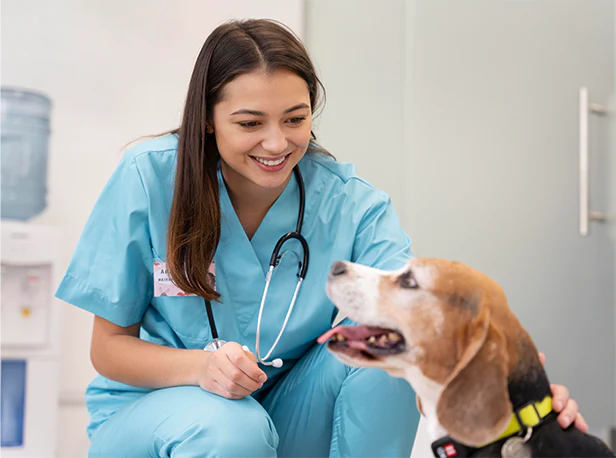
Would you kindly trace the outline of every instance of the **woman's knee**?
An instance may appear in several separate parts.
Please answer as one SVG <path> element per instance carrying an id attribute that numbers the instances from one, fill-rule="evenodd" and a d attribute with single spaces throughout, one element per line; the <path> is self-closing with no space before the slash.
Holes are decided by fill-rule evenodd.
<path id="1" fill-rule="evenodd" d="M 196 456 L 253 457 L 275 456 L 278 443 L 278 435 L 268 414 L 262 406 L 250 397 L 239 400 L 230 400 L 203 391 L 199 388 L 191 387 L 187 400 L 187 404 L 182 403 L 183 411 L 178 411 L 176 417 L 180 420 L 172 442 L 178 443 L 180 448 L 194 450 Z M 178 448 L 175 453 L 179 456 L 193 456 L 192 452 L 187 454 L 180 453 Z M 199 450 L 202 455 L 196 455 Z"/>
<path id="2" fill-rule="evenodd" d="M 278 433 L 269 415 L 262 406 L 253 399 L 249 397 L 241 400 L 229 402 L 250 404 L 250 408 L 240 409 L 229 415 L 211 430 L 216 436 L 213 440 L 217 456 L 230 457 L 275 457 L 279 441 Z"/>
<path id="3" fill-rule="evenodd" d="M 400 426 L 407 431 L 416 431 L 419 419 L 419 414 L 417 410 L 415 393 L 406 380 L 388 375 L 385 371 L 378 369 L 354 368 L 345 380 L 336 401 L 337 407 L 337 412 L 354 411 L 361 417 L 372 415 L 374 419 L 384 424 L 395 425 L 394 429 Z"/>
<path id="4" fill-rule="evenodd" d="M 197 387 L 175 387 L 151 392 L 125 409 L 120 410 L 105 423 L 93 438 L 90 456 L 147 456 L 190 457 L 227 456 L 232 457 L 275 456 L 278 443 L 278 435 L 268 414 L 255 400 L 249 397 L 239 400 L 229 400 L 204 391 Z"/>

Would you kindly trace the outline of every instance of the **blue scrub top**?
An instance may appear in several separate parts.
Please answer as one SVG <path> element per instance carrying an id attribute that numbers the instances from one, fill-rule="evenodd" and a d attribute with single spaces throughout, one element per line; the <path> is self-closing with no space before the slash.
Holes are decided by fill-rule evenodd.
<path id="1" fill-rule="evenodd" d="M 165 260 L 167 227 L 172 200 L 177 158 L 177 136 L 169 135 L 140 143 L 126 153 L 97 200 L 57 292 L 57 297 L 121 326 L 127 326 L 141 322 L 141 338 L 161 345 L 179 348 L 202 349 L 212 339 L 204 301 L 201 297 L 154 297 L 153 265 L 156 260 Z M 285 360 L 282 368 L 262 367 L 269 377 L 264 389 L 290 368 L 315 343 L 315 339 L 330 327 L 337 311 L 324 291 L 330 265 L 337 260 L 348 260 L 382 269 L 399 269 L 410 256 L 410 239 L 402 229 L 388 195 L 375 189 L 356 175 L 354 166 L 337 162 L 324 154 L 307 153 L 299 163 L 305 184 L 306 198 L 304 222 L 302 232 L 310 248 L 309 268 L 287 327 L 270 360 L 277 357 Z M 283 192 L 270 209 L 253 237 L 249 240 L 235 212 L 219 170 L 221 217 L 221 238 L 214 258 L 216 269 L 216 289 L 221 295 L 221 302 L 211 303 L 220 339 L 247 345 L 254 353 L 257 317 L 272 250 L 280 237 L 296 228 L 299 204 L 299 188 L 294 174 Z M 297 282 L 298 259 L 302 259 L 301 244 L 293 240 L 285 243 L 283 251 L 288 251 L 274 272 L 263 314 L 260 349 L 263 356 L 269 351 L 282 325 Z M 149 391 L 133 387 L 98 376 L 89 386 L 86 397 L 93 422 L 102 421 L 126 402 Z"/>

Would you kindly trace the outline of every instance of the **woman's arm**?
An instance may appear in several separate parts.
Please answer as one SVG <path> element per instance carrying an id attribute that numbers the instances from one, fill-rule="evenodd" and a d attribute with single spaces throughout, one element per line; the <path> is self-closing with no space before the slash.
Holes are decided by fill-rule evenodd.
<path id="1" fill-rule="evenodd" d="M 155 389 L 183 385 L 194 385 L 213 393 L 231 399 L 241 399 L 262 387 L 267 378 L 265 373 L 258 367 L 255 356 L 236 343 L 227 343 L 214 353 L 198 349 L 193 350 L 165 347 L 139 339 L 139 323 L 126 327 L 121 327 L 96 315 L 94 323 L 91 350 L 91 359 L 95 369 L 103 376 L 133 386 Z"/>
<path id="2" fill-rule="evenodd" d="M 201 350 L 190 350 L 165 347 L 139 339 L 139 323 L 124 328 L 98 316 L 95 316 L 91 346 L 91 360 L 96 371 L 107 378 L 134 386 L 145 388 L 159 388 L 183 385 L 199 385 L 199 372 L 205 365 L 212 353 Z"/>

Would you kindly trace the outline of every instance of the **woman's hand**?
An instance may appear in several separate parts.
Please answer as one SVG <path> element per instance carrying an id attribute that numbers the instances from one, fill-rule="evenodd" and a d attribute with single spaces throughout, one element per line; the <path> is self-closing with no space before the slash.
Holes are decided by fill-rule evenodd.
<path id="1" fill-rule="evenodd" d="M 198 375 L 198 383 L 202 389 L 229 399 L 241 399 L 262 387 L 267 378 L 266 374 L 257 366 L 255 354 L 243 349 L 241 345 L 235 342 L 227 342 L 215 352 L 204 351 L 206 360 Z"/>
<path id="2" fill-rule="evenodd" d="M 569 391 L 564 385 L 551 384 L 551 388 L 553 400 L 553 410 L 559 414 L 557 419 L 560 425 L 564 429 L 568 428 L 574 421 L 576 428 L 585 433 L 587 432 L 588 427 L 583 417 L 578 411 L 578 405 L 576 401 L 569 398 Z M 543 365 L 545 365 L 545 356 L 542 352 L 538 354 Z"/>

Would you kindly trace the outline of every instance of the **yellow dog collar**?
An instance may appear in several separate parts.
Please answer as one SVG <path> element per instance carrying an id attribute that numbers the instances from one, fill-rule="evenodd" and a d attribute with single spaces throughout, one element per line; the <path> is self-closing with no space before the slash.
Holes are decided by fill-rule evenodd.
<path id="1" fill-rule="evenodd" d="M 552 406 L 552 396 L 546 396 L 542 401 L 531 403 L 513 412 L 509 424 L 502 434 L 490 442 L 476 448 L 467 446 L 458 442 L 447 436 L 433 442 L 431 446 L 433 453 L 436 458 L 447 458 L 457 456 L 469 456 L 474 451 L 510 437 L 517 435 L 522 431 L 526 431 L 537 426 L 553 411 Z"/>
<path id="2" fill-rule="evenodd" d="M 509 424 L 502 434 L 489 443 L 499 442 L 498 441 L 506 437 L 514 435 L 521 431 L 538 425 L 547 415 L 553 411 L 552 404 L 552 396 L 546 396 L 542 401 L 529 404 L 513 413 Z"/>

